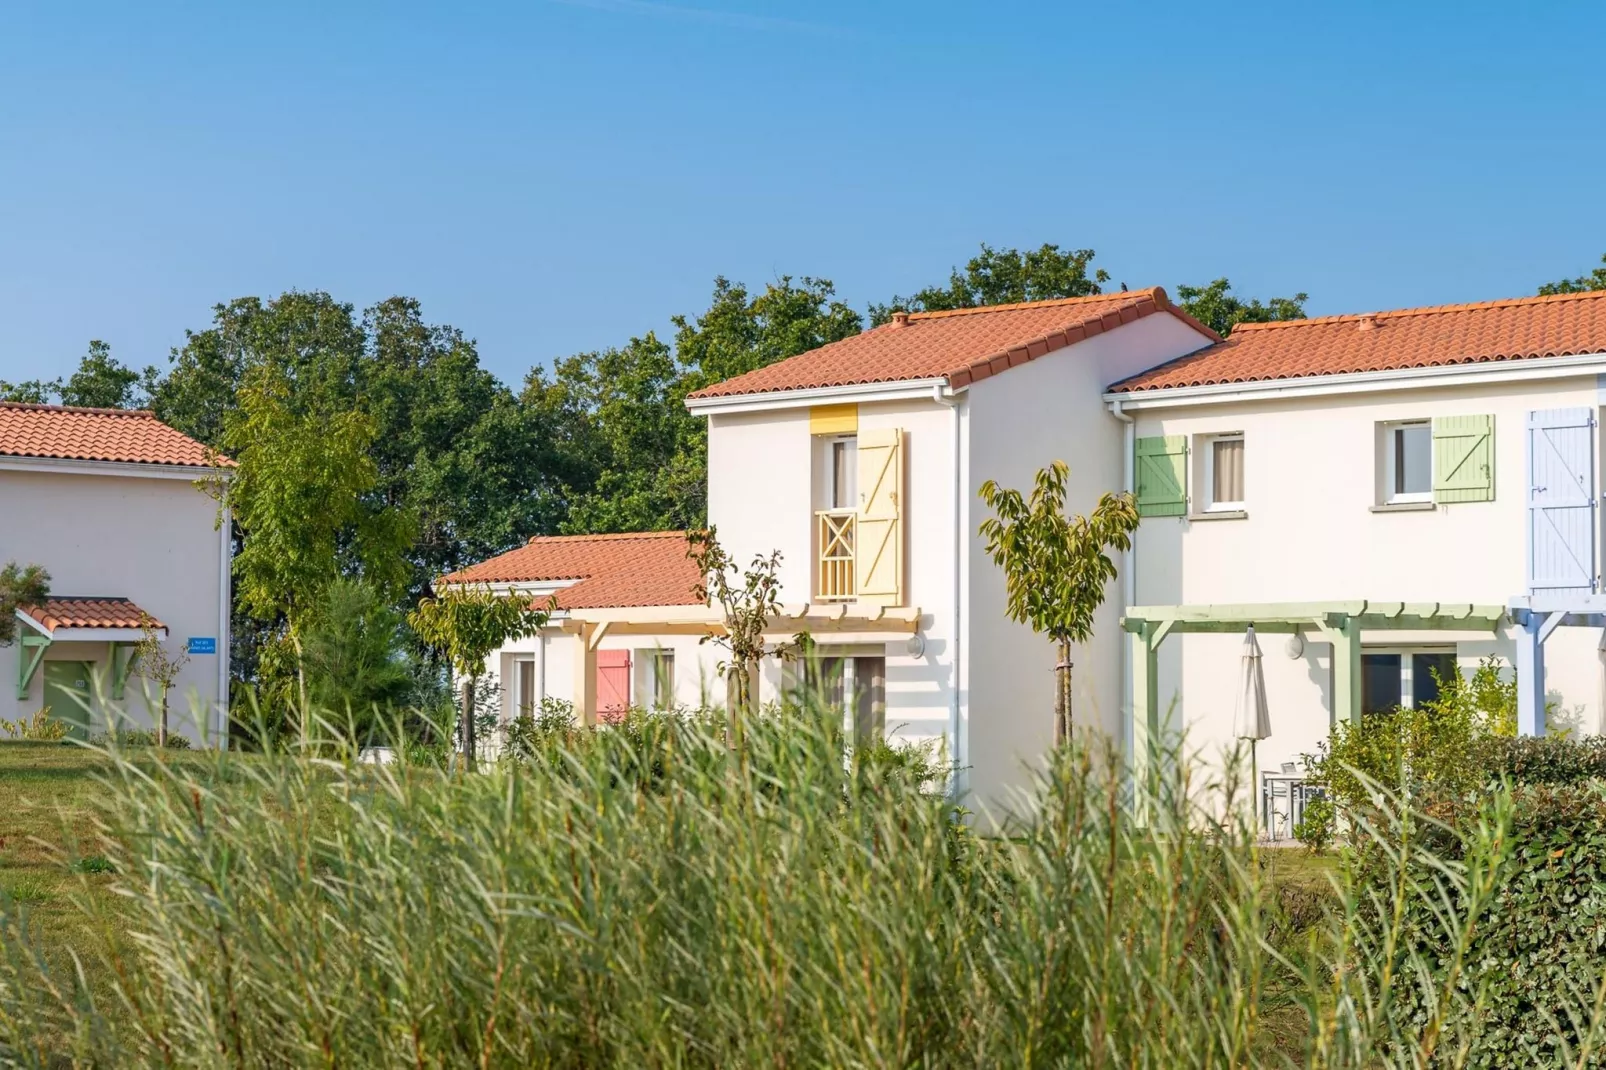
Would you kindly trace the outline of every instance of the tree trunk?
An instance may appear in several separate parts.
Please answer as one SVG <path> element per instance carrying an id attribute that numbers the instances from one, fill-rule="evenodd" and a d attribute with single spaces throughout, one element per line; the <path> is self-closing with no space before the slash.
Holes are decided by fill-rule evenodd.
<path id="1" fill-rule="evenodd" d="M 160 712 L 157 730 L 157 746 L 164 749 L 167 745 L 168 729 L 168 689 L 163 686 L 160 690 Z"/>
<path id="2" fill-rule="evenodd" d="M 462 704 L 463 704 L 464 744 L 466 766 L 470 772 L 475 769 L 475 754 L 476 744 L 474 718 L 475 679 L 471 677 L 464 682 Z"/>
<path id="3" fill-rule="evenodd" d="M 1055 727 L 1054 742 L 1056 746 L 1062 745 L 1071 739 L 1073 723 L 1071 696 L 1071 678 L 1072 664 L 1070 658 L 1070 643 L 1064 639 L 1058 642 L 1058 661 L 1055 668 Z"/>

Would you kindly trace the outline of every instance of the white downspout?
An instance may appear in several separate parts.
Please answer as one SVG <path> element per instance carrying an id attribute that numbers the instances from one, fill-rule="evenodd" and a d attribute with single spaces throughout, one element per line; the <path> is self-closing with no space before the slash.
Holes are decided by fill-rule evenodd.
<path id="1" fill-rule="evenodd" d="M 952 501 L 953 514 L 952 593 L 953 618 L 951 648 L 952 676 L 948 732 L 952 769 L 949 788 L 950 796 L 956 800 L 963 796 L 964 768 L 961 740 L 961 645 L 963 630 L 961 557 L 966 546 L 963 531 L 963 478 L 961 468 L 961 444 L 960 401 L 944 383 L 933 386 L 932 398 L 935 402 L 951 411 L 951 449 L 950 466 L 953 474 Z"/>
<path id="2" fill-rule="evenodd" d="M 1120 644 L 1121 686 L 1121 731 L 1122 745 L 1130 756 L 1134 742 L 1132 679 L 1133 667 L 1130 663 L 1130 646 L 1123 635 Z M 1122 491 L 1129 494 L 1135 494 L 1135 419 L 1123 410 L 1122 399 L 1116 398 L 1109 402 L 1110 411 L 1115 418 L 1123 422 L 1123 464 Z M 1135 541 L 1134 546 L 1123 552 L 1121 568 L 1122 614 L 1136 604 Z"/>
<path id="3" fill-rule="evenodd" d="M 231 620 L 232 586 L 232 510 L 224 505 L 220 515 L 219 618 L 216 653 L 218 681 L 217 692 L 218 705 L 215 744 L 219 749 L 227 749 L 229 743 Z"/>

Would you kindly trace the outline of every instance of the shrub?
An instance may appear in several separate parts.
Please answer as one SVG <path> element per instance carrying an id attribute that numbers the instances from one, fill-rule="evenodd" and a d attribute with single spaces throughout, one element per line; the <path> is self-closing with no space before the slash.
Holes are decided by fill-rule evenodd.
<path id="1" fill-rule="evenodd" d="M 154 747 L 158 745 L 157 731 L 150 729 L 123 729 L 114 733 L 100 734 L 90 737 L 90 746 L 106 747 L 114 744 L 119 747 Z M 165 747 L 170 750 L 189 750 L 193 746 L 187 736 L 170 732 Z"/>
<path id="2" fill-rule="evenodd" d="M 1496 874 L 1487 900 L 1476 913 L 1473 933 L 1464 954 L 1463 989 L 1484 994 L 1482 1012 L 1468 1024 L 1476 1038 L 1471 1066 L 1599 1065 L 1602 1056 L 1580 1059 L 1583 1044 L 1601 1045 L 1598 1018 L 1572 1009 L 1596 1003 L 1606 972 L 1606 799 L 1599 784 L 1527 784 L 1513 791 L 1509 825 L 1510 854 Z M 1471 799 L 1440 802 L 1433 810 L 1443 824 L 1424 823 L 1419 830 L 1437 866 L 1458 867 L 1466 863 L 1466 847 L 1487 820 L 1487 808 Z M 1400 956 L 1434 963 L 1434 978 L 1444 981 L 1445 957 L 1437 935 L 1435 909 L 1468 909 L 1464 896 L 1411 902 L 1405 911 Z M 1396 875 L 1372 853 L 1366 868 L 1369 890 L 1385 903 Z M 1433 1013 L 1431 1001 L 1416 995 L 1404 1002 L 1409 1021 L 1422 1025 Z M 1417 863 L 1417 876 L 1428 879 L 1427 862 Z"/>
<path id="3" fill-rule="evenodd" d="M 1478 751 L 1477 762 L 1491 778 L 1503 777 L 1516 784 L 1540 785 L 1545 784 L 1562 785 L 1606 778 L 1606 737 L 1594 736 L 1579 738 L 1552 736 L 1546 737 L 1491 738 L 1483 741 Z"/>
<path id="4" fill-rule="evenodd" d="M 49 717 L 49 706 L 35 712 L 30 718 L 20 718 L 16 720 L 0 719 L 0 731 L 4 731 L 10 738 L 36 742 L 58 742 L 65 739 L 69 734 L 70 726 L 64 721 Z"/>
<path id="5" fill-rule="evenodd" d="M 1366 715 L 1360 722 L 1337 721 L 1328 739 L 1319 742 L 1317 754 L 1303 756 L 1311 782 L 1325 787 L 1333 806 L 1333 817 L 1349 820 L 1375 805 L 1377 784 L 1396 788 L 1412 798 L 1455 797 L 1481 789 L 1490 781 L 1488 763 L 1493 742 L 1515 734 L 1516 682 L 1502 674 L 1499 660 L 1491 658 L 1482 662 L 1469 679 L 1458 673 L 1440 681 L 1439 697 L 1416 708 L 1398 708 Z M 1319 808 L 1316 819 L 1304 822 L 1308 837 L 1300 838 L 1311 846 L 1332 834 L 1332 822 L 1323 820 L 1327 813 Z"/>

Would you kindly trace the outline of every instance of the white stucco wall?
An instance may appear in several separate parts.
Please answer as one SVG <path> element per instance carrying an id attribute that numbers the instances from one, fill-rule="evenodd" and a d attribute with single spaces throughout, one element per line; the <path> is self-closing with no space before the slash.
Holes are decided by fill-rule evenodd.
<path id="1" fill-rule="evenodd" d="M 53 596 L 127 597 L 169 626 L 169 650 L 181 653 L 190 637 L 215 637 L 218 654 L 192 656 L 170 697 L 169 727 L 198 743 L 217 736 L 222 721 L 218 708 L 227 669 L 226 599 L 222 566 L 227 547 L 215 525 L 218 506 L 187 479 L 53 473 L 0 469 L 0 563 L 39 564 L 49 571 Z M 35 674 L 27 698 L 17 699 L 19 645 L 0 647 L 0 718 L 29 717 L 43 705 L 43 668 Z M 59 643 L 46 650 L 46 660 L 86 660 L 103 671 L 109 663 L 107 643 Z M 125 706 L 134 726 L 152 726 L 139 679 L 129 681 Z M 105 726 L 102 710 L 94 729 Z"/>
<path id="2" fill-rule="evenodd" d="M 1066 507 L 1074 513 L 1088 513 L 1103 493 L 1123 489 L 1124 427 L 1101 403 L 1103 390 L 1116 381 L 1202 347 L 1208 340 L 1173 316 L 1158 313 L 977 383 L 967 392 L 968 446 L 965 505 L 968 640 L 963 657 L 966 718 L 965 756 L 975 809 L 1010 806 L 1014 791 L 1030 781 L 1025 767 L 1037 763 L 1052 744 L 1054 650 L 1046 639 L 1007 619 L 1003 573 L 988 557 L 976 529 L 988 513 L 976 494 L 987 479 L 1027 493 L 1038 469 L 1062 459 L 1070 468 Z M 1121 584 L 1112 581 L 1091 643 L 1073 652 L 1073 713 L 1077 725 L 1115 736 L 1121 723 Z"/>
<path id="3" fill-rule="evenodd" d="M 886 725 L 889 738 L 914 742 L 943 741 L 949 727 L 953 674 L 954 626 L 954 416 L 949 408 L 930 399 L 864 403 L 858 406 L 858 429 L 897 428 L 904 430 L 904 605 L 920 608 L 925 650 L 918 659 L 907 654 L 905 637 L 871 647 L 886 658 Z M 777 549 L 782 553 L 782 602 L 808 603 L 812 592 L 818 448 L 810 432 L 808 408 L 711 416 L 709 436 L 709 515 L 727 549 L 741 562 Z M 773 698 L 783 677 L 780 665 L 769 662 L 764 668 L 761 698 Z M 855 650 L 870 653 L 861 643 Z"/>
<path id="4" fill-rule="evenodd" d="M 1137 601 L 1143 604 L 1281 602 L 1358 599 L 1503 605 L 1525 592 L 1527 523 L 1526 423 L 1529 410 L 1599 405 L 1594 377 L 1260 401 L 1138 411 L 1139 436 L 1192 435 L 1244 432 L 1245 519 L 1145 518 L 1136 537 Z M 1373 512 L 1378 500 L 1377 423 L 1473 413 L 1494 415 L 1495 500 L 1403 512 Z M 1231 744 L 1239 636 L 1194 635 L 1167 639 L 1160 656 L 1161 710 L 1172 709 L 1188 729 L 1190 745 L 1210 755 Z M 1303 657 L 1289 659 L 1282 635 L 1262 640 L 1274 735 L 1260 747 L 1262 769 L 1311 753 L 1329 728 L 1330 648 L 1308 637 Z M 1590 733 L 1601 729 L 1602 668 L 1595 630 L 1563 627 L 1547 643 L 1547 684 L 1560 721 Z M 1454 643 L 1464 672 L 1492 653 L 1511 665 L 1515 654 L 1508 627 L 1500 636 L 1459 637 L 1446 633 L 1364 633 L 1364 646 Z"/>

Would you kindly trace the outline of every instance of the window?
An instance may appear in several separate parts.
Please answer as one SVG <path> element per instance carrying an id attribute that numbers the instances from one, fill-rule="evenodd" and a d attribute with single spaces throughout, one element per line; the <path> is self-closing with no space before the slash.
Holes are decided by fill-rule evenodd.
<path id="1" fill-rule="evenodd" d="M 1213 436 L 1204 442 L 1204 485 L 1206 497 L 1205 511 L 1238 511 L 1243 509 L 1245 500 L 1244 461 L 1244 436 L 1240 434 Z"/>
<path id="2" fill-rule="evenodd" d="M 856 438 L 846 437 L 827 440 L 826 473 L 826 508 L 834 510 L 847 510 L 856 508 L 857 444 Z"/>
<path id="3" fill-rule="evenodd" d="M 532 715 L 536 704 L 536 666 L 534 658 L 519 658 L 515 662 L 516 702 L 515 715 Z"/>
<path id="4" fill-rule="evenodd" d="M 1401 504 L 1432 501 L 1433 480 L 1432 465 L 1433 443 L 1431 424 L 1427 420 L 1383 425 L 1382 501 L 1386 504 Z"/>
<path id="5" fill-rule="evenodd" d="M 637 703 L 646 709 L 669 709 L 674 707 L 674 651 L 658 649 L 643 649 L 635 652 L 634 665 L 634 689 Z"/>
<path id="6" fill-rule="evenodd" d="M 858 746 L 881 741 L 885 732 L 885 695 L 886 661 L 885 656 L 845 656 L 814 654 L 804 661 L 804 690 L 799 699 L 806 705 L 817 706 L 823 710 L 841 713 L 844 730 Z"/>
<path id="7" fill-rule="evenodd" d="M 1440 681 L 1446 680 L 1459 671 L 1453 650 L 1436 649 L 1363 651 L 1362 658 L 1362 709 L 1365 714 L 1384 712 L 1401 706 L 1414 707 L 1436 700 L 1440 692 Z"/>

